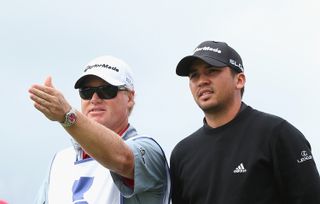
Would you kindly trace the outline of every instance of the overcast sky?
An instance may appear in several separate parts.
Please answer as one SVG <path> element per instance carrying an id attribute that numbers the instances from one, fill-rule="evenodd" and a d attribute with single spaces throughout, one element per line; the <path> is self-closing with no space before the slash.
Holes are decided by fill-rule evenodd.
<path id="1" fill-rule="evenodd" d="M 162 0 L 157 2 L 144 0 L 130 1 L 102 0 L 33 0 L 25 1 L 11 0 L 2 2 L 0 8 L 0 57 L 1 74 L 0 86 L 2 114 L 0 126 L 0 199 L 5 199 L 11 204 L 32 203 L 36 193 L 55 152 L 70 145 L 70 138 L 60 125 L 48 120 L 34 108 L 28 93 L 29 87 L 35 83 L 42 83 L 48 75 L 52 75 L 54 85 L 61 91 L 74 107 L 80 109 L 80 101 L 77 91 L 73 89 L 74 83 L 83 70 L 84 65 L 97 56 L 108 54 L 118 57 L 130 64 L 134 72 L 136 91 L 136 105 L 129 122 L 140 131 L 154 137 L 164 147 L 168 160 L 175 144 L 201 126 L 203 113 L 195 104 L 189 91 L 187 78 L 182 78 L 175 75 L 175 67 L 179 60 L 190 53 L 201 42 L 207 40 L 224 41 L 239 52 L 242 58 L 247 79 L 244 102 L 257 109 L 283 117 L 298 128 L 310 142 L 317 165 L 320 166 L 320 150 L 319 127 L 320 104 L 319 89 L 320 59 L 319 55 L 320 39 L 319 17 L 320 3 L 316 0 L 223 1 L 209 0 L 188 1 L 184 0 Z"/>

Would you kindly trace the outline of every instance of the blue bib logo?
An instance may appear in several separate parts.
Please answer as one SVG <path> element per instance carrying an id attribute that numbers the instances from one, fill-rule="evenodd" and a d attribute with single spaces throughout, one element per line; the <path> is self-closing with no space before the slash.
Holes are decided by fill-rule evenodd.
<path id="1" fill-rule="evenodd" d="M 84 194 L 89 190 L 92 185 L 94 178 L 92 177 L 80 177 L 80 179 L 75 181 L 72 188 L 73 196 L 73 200 L 74 204 L 88 204 L 88 202 L 84 200 Z"/>

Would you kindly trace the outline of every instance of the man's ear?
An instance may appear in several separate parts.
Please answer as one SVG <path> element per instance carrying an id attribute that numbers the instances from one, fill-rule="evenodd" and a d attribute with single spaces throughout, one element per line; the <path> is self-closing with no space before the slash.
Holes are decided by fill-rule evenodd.
<path id="1" fill-rule="evenodd" d="M 135 94 L 135 92 L 133 89 L 131 92 L 131 90 L 127 92 L 128 98 L 128 100 L 129 104 L 131 101 L 134 105 L 135 102 L 134 101 Z"/>
<path id="2" fill-rule="evenodd" d="M 238 89 L 242 89 L 245 85 L 246 81 L 246 78 L 243 72 L 242 72 L 238 74 L 237 73 L 236 81 L 237 79 L 236 84 L 236 86 Z"/>

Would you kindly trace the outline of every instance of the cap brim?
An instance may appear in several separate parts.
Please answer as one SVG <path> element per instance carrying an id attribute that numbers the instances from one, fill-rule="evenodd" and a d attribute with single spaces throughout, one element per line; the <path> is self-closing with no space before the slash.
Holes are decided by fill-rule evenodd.
<path id="1" fill-rule="evenodd" d="M 190 69 L 194 61 L 198 59 L 202 60 L 207 63 L 215 67 L 222 67 L 229 66 L 217 60 L 206 56 L 200 56 L 190 55 L 192 56 L 187 56 L 182 59 L 178 64 L 176 70 L 176 74 L 180 76 L 188 76 L 190 72 Z"/>
<path id="2" fill-rule="evenodd" d="M 76 82 L 74 86 L 75 89 L 81 88 L 87 77 L 92 76 L 94 76 L 99 78 L 112 85 L 117 86 L 124 85 L 124 84 L 111 78 L 108 78 L 108 76 L 104 76 L 104 77 L 94 74 L 89 73 L 87 74 L 86 74 L 80 77 Z"/>
<path id="3" fill-rule="evenodd" d="M 88 75 L 84 75 L 79 78 L 76 82 L 74 86 L 75 89 L 81 88 L 83 84 L 83 83 L 88 76 L 94 76 L 96 75 L 89 74 Z"/>

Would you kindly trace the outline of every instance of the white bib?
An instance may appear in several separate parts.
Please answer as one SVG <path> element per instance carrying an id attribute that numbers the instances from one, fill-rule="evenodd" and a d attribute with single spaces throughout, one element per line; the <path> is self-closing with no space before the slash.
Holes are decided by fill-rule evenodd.
<path id="1" fill-rule="evenodd" d="M 74 148 L 69 148 L 58 153 L 55 157 L 51 167 L 49 184 L 48 195 L 48 203 L 51 204 L 120 204 L 121 199 L 119 191 L 115 185 L 108 169 L 105 168 L 93 159 L 88 159 L 75 163 L 76 159 L 76 154 Z"/>

